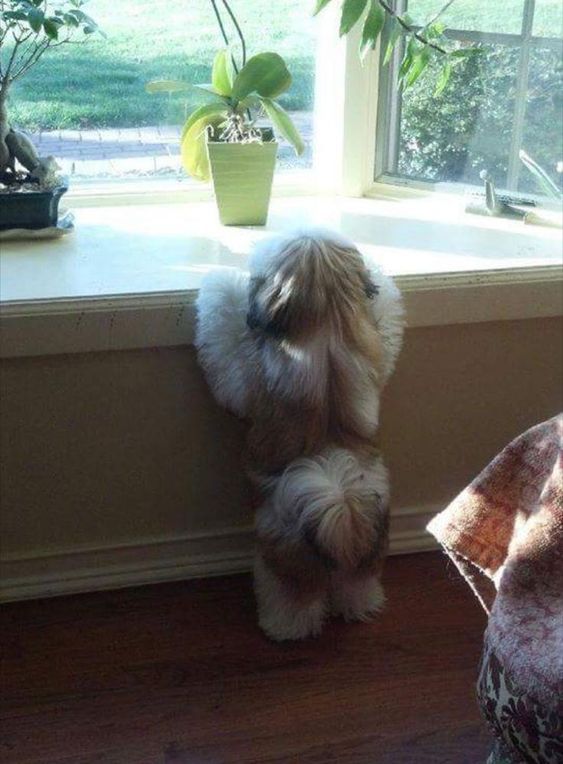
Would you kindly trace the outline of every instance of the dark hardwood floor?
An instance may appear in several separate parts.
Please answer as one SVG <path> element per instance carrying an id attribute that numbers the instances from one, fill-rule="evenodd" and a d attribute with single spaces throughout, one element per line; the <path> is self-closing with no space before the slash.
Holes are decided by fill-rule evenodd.
<path id="1" fill-rule="evenodd" d="M 267 641 L 256 627 L 250 576 L 236 576 L 5 605 L 2 609 L 2 707 L 0 735 L 0 760 L 5 764 L 208 764 L 295 762 L 310 764 L 484 764 L 489 739 L 473 696 L 485 616 L 451 564 L 439 552 L 390 558 L 385 574 L 389 603 L 385 613 L 373 624 L 331 623 L 319 639 L 281 646 Z"/>

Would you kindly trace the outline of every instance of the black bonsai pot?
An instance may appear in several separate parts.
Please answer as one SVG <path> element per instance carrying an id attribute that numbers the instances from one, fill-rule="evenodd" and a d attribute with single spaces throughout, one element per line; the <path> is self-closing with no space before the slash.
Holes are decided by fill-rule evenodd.
<path id="1" fill-rule="evenodd" d="M 62 184 L 51 190 L 0 191 L 0 230 L 19 229 L 41 229 L 57 226 L 59 201 L 68 188 L 68 184 Z"/>

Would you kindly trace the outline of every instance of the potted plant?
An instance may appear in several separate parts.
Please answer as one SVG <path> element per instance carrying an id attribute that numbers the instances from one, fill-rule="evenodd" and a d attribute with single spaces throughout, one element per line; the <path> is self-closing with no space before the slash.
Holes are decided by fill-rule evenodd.
<path id="1" fill-rule="evenodd" d="M 184 168 L 194 178 L 204 181 L 212 179 L 221 222 L 226 225 L 262 225 L 266 222 L 278 146 L 274 134 L 274 130 L 292 144 L 298 155 L 304 151 L 303 141 L 289 116 L 276 100 L 291 86 L 291 76 L 282 57 L 273 52 L 259 53 L 246 61 L 243 54 L 243 64 L 239 71 L 230 50 L 226 49 L 218 52 L 213 60 L 211 84 L 190 85 L 179 81 L 162 80 L 150 82 L 146 87 L 151 93 L 196 91 L 207 100 L 188 116 L 181 135 L 181 155 Z M 265 117 L 269 119 L 272 127 L 265 127 L 258 124 Z"/>
<path id="2" fill-rule="evenodd" d="M 47 0 L 0 0 L 0 230 L 15 229 L 40 229 L 57 225 L 59 200 L 68 187 L 66 182 L 58 173 L 59 168 L 53 156 L 40 157 L 29 137 L 11 125 L 8 114 L 8 95 L 13 84 L 35 66 L 47 51 L 76 40 L 77 36 L 89 36 L 97 30 L 96 23 L 81 9 L 86 0 L 60 0 L 54 3 Z"/>

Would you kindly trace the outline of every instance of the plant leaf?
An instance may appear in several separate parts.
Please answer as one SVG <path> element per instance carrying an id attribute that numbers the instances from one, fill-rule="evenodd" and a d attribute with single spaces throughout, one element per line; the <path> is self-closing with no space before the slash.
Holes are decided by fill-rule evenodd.
<path id="1" fill-rule="evenodd" d="M 442 36 L 445 30 L 445 26 L 442 21 L 437 21 L 425 27 L 421 31 L 421 36 L 428 40 L 433 40 Z"/>
<path id="2" fill-rule="evenodd" d="M 28 22 L 33 31 L 37 33 L 41 31 L 43 25 L 44 17 L 44 13 L 38 9 L 34 8 L 30 8 L 28 15 Z"/>
<path id="3" fill-rule="evenodd" d="M 314 17 L 316 15 L 322 10 L 326 7 L 331 0 L 316 0 L 315 7 L 313 13 Z"/>
<path id="4" fill-rule="evenodd" d="M 228 50 L 222 50 L 217 53 L 213 62 L 212 75 L 212 83 L 214 90 L 220 95 L 229 97 L 232 93 L 233 79 L 233 71 L 231 55 Z"/>
<path id="5" fill-rule="evenodd" d="M 208 127 L 218 127 L 224 120 L 225 115 L 211 114 L 194 120 L 195 111 L 185 124 L 180 141 L 181 157 L 183 166 L 187 173 L 196 179 L 207 182 L 210 178 L 209 163 L 206 144 Z M 199 107 L 202 109 L 207 107 Z"/>
<path id="6" fill-rule="evenodd" d="M 260 100 L 269 118 L 276 129 L 294 148 L 298 156 L 303 153 L 305 146 L 300 134 L 287 113 L 281 106 L 271 99 L 263 97 Z"/>
<path id="7" fill-rule="evenodd" d="M 166 92 L 170 93 L 179 92 L 184 92 L 189 90 L 193 87 L 188 83 L 176 80 L 154 80 L 149 82 L 145 86 L 145 90 L 149 93 L 157 93 Z"/>
<path id="8" fill-rule="evenodd" d="M 276 97 L 287 90 L 291 84 L 292 78 L 282 57 L 271 51 L 253 56 L 240 71 L 234 80 L 231 96 L 233 100 L 240 101 L 255 91 L 261 96 L 271 98 Z"/>
<path id="9" fill-rule="evenodd" d="M 230 102 L 230 98 L 226 96 L 223 96 L 218 93 L 211 84 L 198 84 L 196 85 L 190 85 L 191 89 L 198 91 L 198 95 L 203 94 L 209 98 L 210 96 L 214 101 L 219 101 L 223 103 L 227 106 Z"/>
<path id="10" fill-rule="evenodd" d="M 367 4 L 367 0 L 344 0 L 341 16 L 339 34 L 342 36 L 346 35 L 354 26 L 357 22 L 362 14 Z"/>
<path id="11" fill-rule="evenodd" d="M 406 88 L 407 88 L 413 85 L 427 67 L 430 57 L 430 47 L 425 46 L 413 56 L 413 60 L 405 77 L 404 83 Z"/>
<path id="12" fill-rule="evenodd" d="M 227 116 L 228 112 L 227 108 L 223 105 L 217 104 L 204 104 L 193 111 L 188 118 L 182 129 L 181 141 L 183 141 L 186 134 L 196 122 L 203 120 L 212 118 L 217 116 L 221 116 L 221 121 L 224 121 Z"/>
<path id="13" fill-rule="evenodd" d="M 385 54 L 383 60 L 383 64 L 387 65 L 389 62 L 393 53 L 394 48 L 398 40 L 401 35 L 401 27 L 399 23 L 396 18 L 392 17 L 390 23 L 391 27 Z"/>
<path id="14" fill-rule="evenodd" d="M 2 13 L 2 18 L 7 21 L 23 21 L 27 20 L 27 15 L 22 11 L 6 11 Z"/>
<path id="15" fill-rule="evenodd" d="M 79 26 L 79 23 L 76 17 L 71 13 L 64 13 L 63 18 L 66 25 L 70 27 L 74 27 L 75 28 Z"/>
<path id="16" fill-rule="evenodd" d="M 446 61 L 446 62 L 439 76 L 433 96 L 436 97 L 440 96 L 446 87 L 449 81 L 452 71 L 452 65 L 450 61 Z"/>
<path id="17" fill-rule="evenodd" d="M 363 60 L 371 49 L 375 48 L 377 41 L 385 22 L 385 12 L 376 0 L 370 0 L 370 4 L 367 16 L 364 23 L 360 48 L 360 55 Z"/>
<path id="18" fill-rule="evenodd" d="M 43 28 L 45 33 L 49 39 L 53 40 L 57 40 L 59 31 L 59 25 L 49 18 L 45 18 L 43 22 Z"/>
<path id="19" fill-rule="evenodd" d="M 412 37 L 408 43 L 400 66 L 399 71 L 399 81 L 403 81 L 407 74 L 413 62 L 413 60 L 417 50 L 417 45 L 414 39 Z"/>

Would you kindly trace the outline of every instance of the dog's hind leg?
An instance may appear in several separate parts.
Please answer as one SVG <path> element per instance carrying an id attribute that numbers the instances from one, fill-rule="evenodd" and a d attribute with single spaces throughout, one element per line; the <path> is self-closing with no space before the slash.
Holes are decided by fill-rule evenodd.
<path id="1" fill-rule="evenodd" d="M 371 571 L 338 571 L 333 574 L 331 582 L 331 614 L 342 616 L 347 621 L 370 621 L 377 613 L 381 611 L 385 603 L 385 594 L 378 573 Z"/>
<path id="2" fill-rule="evenodd" d="M 294 578 L 288 579 L 277 574 L 262 555 L 258 554 L 254 565 L 254 582 L 260 626 L 269 637 L 276 641 L 297 640 L 316 635 L 320 633 L 327 614 L 328 596 L 328 584 L 312 586 L 300 586 L 299 581 Z"/>

